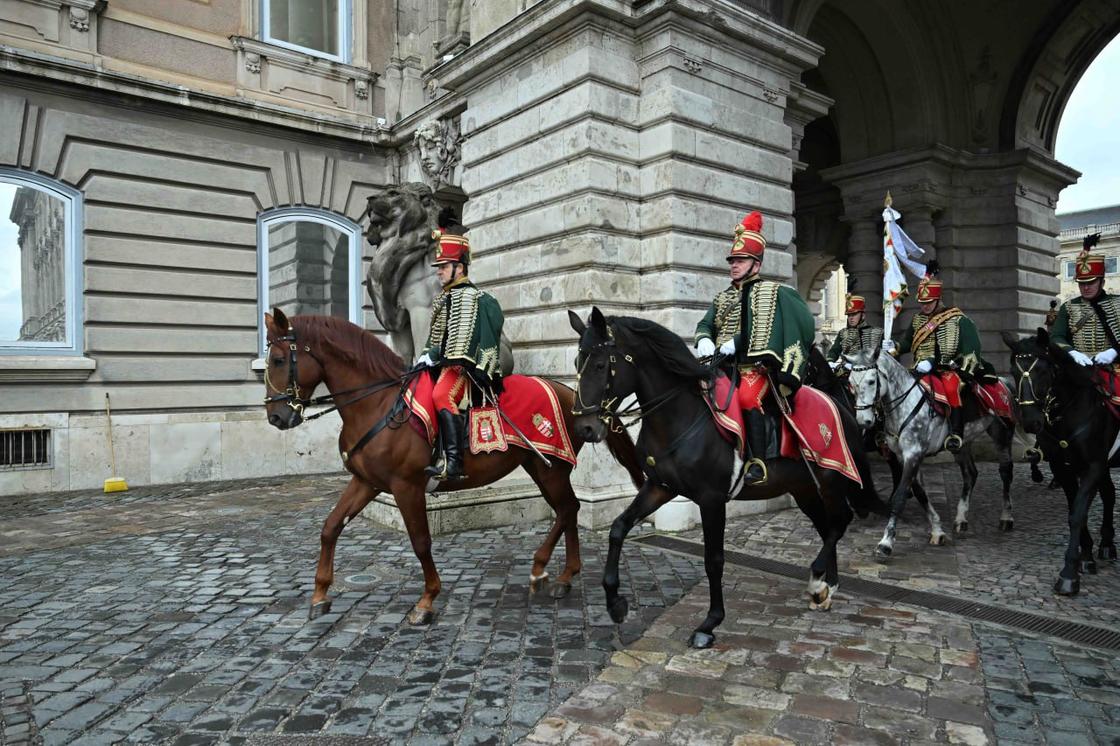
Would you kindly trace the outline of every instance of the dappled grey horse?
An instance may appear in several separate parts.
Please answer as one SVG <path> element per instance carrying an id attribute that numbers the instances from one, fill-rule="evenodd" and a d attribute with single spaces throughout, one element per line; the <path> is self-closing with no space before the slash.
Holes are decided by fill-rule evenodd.
<path id="1" fill-rule="evenodd" d="M 857 420 L 861 427 L 868 428 L 881 416 L 887 445 L 901 463 L 901 473 L 890 500 L 891 511 L 883 536 L 876 549 L 876 555 L 884 559 L 892 554 L 897 522 L 903 511 L 908 493 L 911 489 L 926 513 L 930 528 L 930 545 L 947 544 L 938 513 L 928 498 L 920 477 L 920 466 L 924 458 L 939 452 L 950 432 L 948 420 L 936 413 L 929 396 L 916 378 L 892 356 L 876 350 L 843 357 L 851 365 L 849 381 L 854 396 Z M 961 532 L 967 531 L 969 503 L 978 474 L 970 443 L 987 431 L 997 447 L 1004 505 L 999 524 L 1001 531 L 1013 529 L 1010 489 L 1012 478 L 1011 442 L 1015 431 L 989 413 L 967 423 L 963 435 L 964 445 L 954 457 L 962 474 L 962 488 L 957 508 L 954 530 Z"/>

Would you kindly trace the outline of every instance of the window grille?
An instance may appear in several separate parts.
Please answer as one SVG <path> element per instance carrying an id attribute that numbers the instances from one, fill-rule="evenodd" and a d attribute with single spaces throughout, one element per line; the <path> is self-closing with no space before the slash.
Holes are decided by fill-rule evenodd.
<path id="1" fill-rule="evenodd" d="M 44 429 L 12 430 L 0 431 L 0 470 L 51 468 L 52 462 L 50 430 Z"/>

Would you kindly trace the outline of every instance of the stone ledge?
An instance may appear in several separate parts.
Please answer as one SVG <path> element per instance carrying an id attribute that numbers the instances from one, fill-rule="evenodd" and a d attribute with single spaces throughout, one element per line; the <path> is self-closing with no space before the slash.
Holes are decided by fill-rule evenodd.
<path id="1" fill-rule="evenodd" d="M 85 382 L 97 367 L 96 361 L 90 358 L 78 356 L 27 355 L 29 356 L 0 356 L 0 383 Z"/>

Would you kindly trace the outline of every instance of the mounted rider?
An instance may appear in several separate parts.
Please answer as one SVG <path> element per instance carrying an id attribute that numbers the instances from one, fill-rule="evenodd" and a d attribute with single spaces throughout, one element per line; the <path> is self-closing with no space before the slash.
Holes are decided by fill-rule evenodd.
<path id="1" fill-rule="evenodd" d="M 777 421 L 767 414 L 779 415 L 777 395 L 788 401 L 800 386 L 815 333 L 814 321 L 804 301 L 793 288 L 760 277 L 766 242 L 761 233 L 763 216 L 754 210 L 735 229 L 733 245 L 727 256 L 731 285 L 716 296 L 706 314 L 697 325 L 695 335 L 696 348 L 702 357 L 712 356 L 716 351 L 735 360 L 741 374 L 736 396 L 746 415 L 749 464 L 745 477 L 748 485 L 764 484 L 767 477 L 765 462 L 768 443 L 777 439 Z M 768 393 L 771 401 L 769 414 L 763 405 Z M 771 391 L 771 381 L 779 387 L 777 392 Z"/>
<path id="2" fill-rule="evenodd" d="M 866 299 L 862 296 L 852 294 L 850 291 L 855 289 L 857 279 L 853 277 L 849 279 L 849 290 L 846 296 L 845 312 L 848 324 L 837 335 L 826 356 L 831 368 L 841 375 L 846 373 L 841 355 L 854 355 L 864 351 L 873 352 L 881 347 L 884 330 L 880 327 L 873 327 L 866 323 Z"/>
<path id="3" fill-rule="evenodd" d="M 920 309 L 898 343 L 888 342 L 888 349 L 896 356 L 909 352 L 913 353 L 913 369 L 937 401 L 949 407 L 949 422 L 951 431 L 943 446 L 952 453 L 958 453 L 962 447 L 965 421 L 965 385 L 980 376 L 992 375 L 995 371 L 981 359 L 981 346 L 979 334 L 975 325 L 958 307 L 943 307 L 942 302 L 942 282 L 937 277 L 939 270 L 936 261 L 930 261 L 925 277 L 919 282 L 916 296 Z"/>
<path id="4" fill-rule="evenodd" d="M 500 376 L 499 345 L 504 319 L 502 309 L 494 297 L 478 288 L 469 280 L 470 248 L 466 230 L 448 210 L 440 215 L 440 228 L 431 233 L 438 244 L 433 265 L 443 288 L 433 301 L 429 336 L 416 364 L 439 368 L 433 396 L 444 454 L 444 465 L 442 469 L 435 465 L 428 467 L 426 474 L 441 480 L 467 478 L 463 471 L 463 452 L 466 442 L 466 413 L 459 410 L 469 396 L 472 379 L 485 386 L 498 383 Z"/>
<path id="5" fill-rule="evenodd" d="M 1096 379 L 1113 404 L 1120 404 L 1120 392 L 1116 391 L 1116 380 L 1120 367 L 1115 363 L 1120 344 L 1120 297 L 1104 290 L 1105 259 L 1103 255 L 1089 253 L 1089 249 L 1096 245 L 1101 234 L 1092 234 L 1084 239 L 1083 248 L 1075 263 L 1075 274 L 1081 295 L 1061 304 L 1050 332 L 1051 342 L 1060 349 L 1066 351 L 1075 362 L 1083 366 L 1097 366 Z"/>

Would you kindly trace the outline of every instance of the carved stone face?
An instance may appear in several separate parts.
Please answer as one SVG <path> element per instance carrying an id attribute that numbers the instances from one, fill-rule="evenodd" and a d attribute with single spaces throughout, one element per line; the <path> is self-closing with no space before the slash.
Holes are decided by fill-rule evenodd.
<path id="1" fill-rule="evenodd" d="M 438 121 L 430 121 L 421 126 L 416 132 L 414 138 L 419 150 L 421 164 L 424 171 L 430 175 L 436 176 L 441 174 L 446 163 L 447 155 L 442 128 Z"/>

